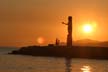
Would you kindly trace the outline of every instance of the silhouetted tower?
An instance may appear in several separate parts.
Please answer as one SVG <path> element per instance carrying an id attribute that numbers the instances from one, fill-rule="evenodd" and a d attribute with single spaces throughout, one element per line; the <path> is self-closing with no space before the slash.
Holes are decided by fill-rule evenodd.
<path id="1" fill-rule="evenodd" d="M 60 40 L 56 38 L 56 40 L 55 45 L 58 46 L 59 46 L 60 42 Z"/>
<path id="2" fill-rule="evenodd" d="M 68 16 L 68 23 L 66 23 L 62 22 L 62 24 L 68 25 L 68 29 L 67 42 L 67 46 L 71 47 L 72 45 L 72 16 Z"/>

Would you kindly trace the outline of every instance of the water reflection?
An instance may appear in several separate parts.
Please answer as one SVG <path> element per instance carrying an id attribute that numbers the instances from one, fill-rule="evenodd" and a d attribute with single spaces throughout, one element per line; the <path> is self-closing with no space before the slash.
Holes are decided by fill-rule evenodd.
<path id="1" fill-rule="evenodd" d="M 84 72 L 91 72 L 91 67 L 89 66 L 84 66 L 80 69 Z"/>
<path id="2" fill-rule="evenodd" d="M 66 64 L 65 62 L 66 66 L 66 72 L 71 72 L 72 68 L 71 70 L 71 59 L 70 58 L 66 58 Z"/>

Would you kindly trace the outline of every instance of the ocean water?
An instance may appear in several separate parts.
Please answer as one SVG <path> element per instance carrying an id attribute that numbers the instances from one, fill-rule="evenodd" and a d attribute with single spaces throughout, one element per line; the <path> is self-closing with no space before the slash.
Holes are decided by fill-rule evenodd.
<path id="1" fill-rule="evenodd" d="M 8 55 L 7 53 L 11 51 L 13 49 L 2 49 L 1 47 L 0 52 L 0 72 L 108 72 L 108 60 L 97 60 L 93 59 L 95 60 L 91 59 L 74 59 L 68 60 L 64 58 L 60 58 L 46 57 L 35 57 L 31 56 L 19 55 Z"/>

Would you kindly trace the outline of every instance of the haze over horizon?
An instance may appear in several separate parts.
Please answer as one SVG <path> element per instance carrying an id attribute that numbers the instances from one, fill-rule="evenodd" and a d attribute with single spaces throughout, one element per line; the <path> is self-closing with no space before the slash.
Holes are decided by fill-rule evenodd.
<path id="1" fill-rule="evenodd" d="M 86 39 L 90 39 L 100 41 L 108 41 L 108 30 L 107 32 L 108 22 L 108 0 L 0 0 L 0 46 L 15 46 L 34 45 L 38 45 L 38 40 L 43 41 L 43 45 L 50 43 L 54 43 L 56 38 L 60 39 L 62 43 L 66 41 L 67 32 L 67 28 L 66 26 L 61 24 L 61 22 L 67 22 L 67 18 L 68 16 L 72 16 L 73 18 L 73 39 L 75 40 Z M 84 33 L 81 28 L 84 24 L 88 24 L 86 23 L 93 24 L 97 27 L 92 28 L 92 32 L 90 33 Z"/>

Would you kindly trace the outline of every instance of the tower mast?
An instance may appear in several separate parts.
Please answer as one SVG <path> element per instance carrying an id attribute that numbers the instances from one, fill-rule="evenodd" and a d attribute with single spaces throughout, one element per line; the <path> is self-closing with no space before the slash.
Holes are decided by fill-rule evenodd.
<path id="1" fill-rule="evenodd" d="M 63 23 L 61 24 L 64 24 L 68 26 L 68 30 L 67 39 L 67 46 L 70 47 L 72 46 L 72 16 L 68 16 L 68 23 L 61 22 Z"/>

